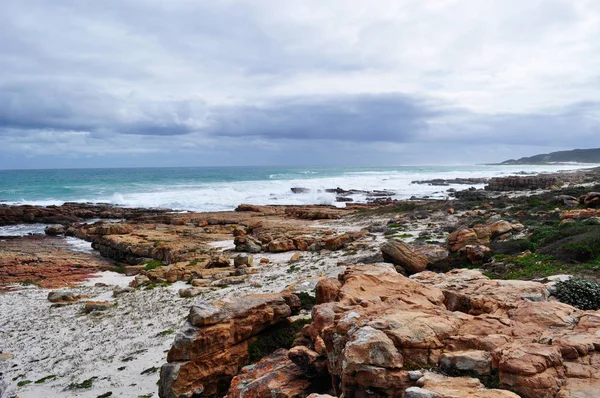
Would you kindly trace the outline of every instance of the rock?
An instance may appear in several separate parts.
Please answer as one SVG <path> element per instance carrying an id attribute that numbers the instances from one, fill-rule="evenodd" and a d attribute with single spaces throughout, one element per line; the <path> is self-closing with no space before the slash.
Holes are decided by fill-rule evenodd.
<path id="1" fill-rule="evenodd" d="M 231 266 L 230 265 L 230 259 L 222 255 L 219 256 L 216 256 L 212 258 L 210 264 L 206 267 L 209 268 L 223 268 Z M 235 264 L 235 258 L 234 260 L 234 266 Z M 238 257 L 240 256 L 242 255 L 238 255 Z"/>
<path id="2" fill-rule="evenodd" d="M 487 375 L 491 374 L 492 368 L 492 356 L 490 352 L 479 350 L 470 350 L 466 351 L 447 352 L 441 355 L 439 364 L 442 370 L 456 373 L 457 372 L 465 372 L 469 374 Z"/>
<path id="3" fill-rule="evenodd" d="M 50 225 L 46 227 L 44 231 L 46 235 L 53 236 L 55 236 L 64 235 L 66 230 L 64 226 L 62 225 Z"/>
<path id="4" fill-rule="evenodd" d="M 337 279 L 330 278 L 326 278 L 318 282 L 316 286 L 315 299 L 317 304 L 322 304 L 331 302 L 336 301 L 340 290 L 342 285 Z"/>
<path id="5" fill-rule="evenodd" d="M 475 226 L 477 227 L 460 229 L 451 233 L 447 239 L 447 245 L 450 252 L 456 252 L 468 245 L 476 246 L 487 245 L 490 243 L 491 232 L 488 227 L 480 226 Z"/>
<path id="6" fill-rule="evenodd" d="M 192 306 L 187 322 L 177 334 L 167 357 L 168 363 L 162 366 L 159 387 L 159 396 L 163 398 L 172 398 L 196 394 L 212 395 L 225 393 L 222 386 L 229 386 L 229 383 L 248 362 L 248 343 L 250 338 L 257 335 L 270 326 L 279 323 L 300 310 L 300 300 L 296 296 L 289 294 L 273 294 L 271 295 L 256 295 L 218 300 L 213 302 L 199 301 Z"/>
<path id="7" fill-rule="evenodd" d="M 209 285 L 210 285 L 211 281 L 206 279 L 192 279 L 191 282 L 190 282 L 193 287 L 205 287 Z"/>
<path id="8" fill-rule="evenodd" d="M 204 287 L 193 287 L 191 288 L 187 288 L 179 289 L 178 293 L 180 297 L 187 298 L 198 296 L 209 291 L 211 291 L 211 289 Z"/>
<path id="9" fill-rule="evenodd" d="M 300 253 L 294 253 L 289 260 L 289 263 L 293 263 L 299 261 L 302 257 Z"/>
<path id="10" fill-rule="evenodd" d="M 309 189 L 300 187 L 293 187 L 291 188 L 290 188 L 292 192 L 296 194 L 303 193 L 309 193 L 310 191 Z"/>
<path id="11" fill-rule="evenodd" d="M 85 313 L 89 313 L 97 311 L 105 311 L 110 308 L 113 304 L 109 302 L 103 302 L 89 301 L 85 304 L 84 311 Z"/>
<path id="12" fill-rule="evenodd" d="M 512 231 L 512 226 L 509 222 L 504 220 L 500 220 L 491 224 L 489 227 L 492 239 L 493 238 L 494 238 Z"/>
<path id="13" fill-rule="evenodd" d="M 587 207 L 593 208 L 600 207 L 600 192 L 590 192 L 581 196 L 579 199 L 579 203 Z"/>
<path id="14" fill-rule="evenodd" d="M 409 388 L 405 390 L 404 398 L 439 398 L 439 395 L 431 391 L 418 387 L 409 387 Z"/>
<path id="15" fill-rule="evenodd" d="M 260 264 L 269 264 L 270 262 L 271 261 L 267 258 L 264 258 L 264 257 L 260 259 Z"/>
<path id="16" fill-rule="evenodd" d="M 343 249 L 342 248 L 347 244 L 353 240 L 349 234 L 343 234 L 329 239 L 324 240 L 324 245 L 327 250 L 333 250 L 331 251 Z"/>
<path id="17" fill-rule="evenodd" d="M 136 288 L 146 285 L 150 283 L 150 279 L 148 276 L 144 275 L 136 275 L 133 281 L 131 281 L 130 286 Z"/>
<path id="18" fill-rule="evenodd" d="M 244 275 L 234 276 L 224 278 L 216 280 L 212 282 L 211 282 L 210 286 L 215 287 L 226 287 L 230 285 L 234 285 L 243 283 L 245 282 L 247 278 L 244 273 Z"/>
<path id="19" fill-rule="evenodd" d="M 485 186 L 485 190 L 490 191 L 520 191 L 542 189 L 550 189 L 558 184 L 558 179 L 554 176 L 549 176 L 538 175 L 534 176 L 520 176 L 498 177 L 492 178 L 488 181 L 488 185 Z"/>
<path id="20" fill-rule="evenodd" d="M 280 349 L 262 359 L 256 364 L 244 367 L 238 376 L 234 377 L 226 397 L 231 398 L 273 397 L 282 398 L 298 398 L 306 396 L 311 387 L 311 382 L 305 378 L 303 373 L 300 368 L 289 359 L 287 351 L 283 349 Z"/>
<path id="21" fill-rule="evenodd" d="M 566 195 L 559 195 L 554 198 L 555 203 L 569 207 L 575 207 L 579 204 L 579 200 L 576 198 L 572 196 Z"/>
<path id="22" fill-rule="evenodd" d="M 62 291 L 52 291 L 48 293 L 47 300 L 53 303 L 62 303 L 75 302 L 79 300 L 83 297 L 72 292 Z"/>
<path id="23" fill-rule="evenodd" d="M 479 264 L 483 263 L 491 252 L 491 249 L 486 246 L 480 245 L 467 245 L 458 252 L 464 250 L 467 257 L 472 264 Z"/>
<path id="24" fill-rule="evenodd" d="M 427 266 L 447 257 L 448 253 L 446 250 L 438 246 L 431 245 L 413 246 L 407 244 L 399 240 L 392 240 L 382 244 L 381 249 L 384 260 L 392 263 L 401 267 L 409 273 L 417 273 L 425 270 Z"/>
<path id="25" fill-rule="evenodd" d="M 293 240 L 284 238 L 273 240 L 267 244 L 267 250 L 270 252 L 276 253 L 296 250 Z"/>
<path id="26" fill-rule="evenodd" d="M 234 267 L 238 268 L 242 266 L 246 266 L 250 267 L 253 266 L 254 260 L 253 256 L 252 255 L 244 254 L 238 254 L 234 259 Z"/>
<path id="27" fill-rule="evenodd" d="M 122 294 L 134 292 L 132 291 L 136 290 L 132 287 L 121 287 L 123 288 L 118 287 L 113 290 L 113 297 L 116 297 Z"/>

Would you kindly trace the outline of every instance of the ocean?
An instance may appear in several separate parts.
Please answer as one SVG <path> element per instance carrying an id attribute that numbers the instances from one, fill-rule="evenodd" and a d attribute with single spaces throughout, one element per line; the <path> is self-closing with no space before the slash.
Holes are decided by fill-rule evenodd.
<path id="1" fill-rule="evenodd" d="M 233 210 L 240 203 L 261 204 L 334 204 L 341 207 L 345 204 L 335 202 L 335 194 L 325 192 L 326 189 L 339 187 L 346 190 L 393 190 L 395 199 L 406 199 L 414 197 L 448 198 L 447 188 L 466 189 L 466 185 L 437 186 L 413 184 L 415 180 L 488 177 L 513 175 L 519 173 L 548 172 L 597 166 L 569 164 L 565 165 L 529 165 L 509 166 L 487 165 L 430 166 L 367 167 L 218 167 L 170 168 L 73 169 L 47 170 L 0 170 L 0 203 L 11 204 L 59 205 L 65 202 L 84 202 L 107 203 L 129 207 L 169 208 L 176 210 L 205 211 Z M 291 191 L 293 187 L 307 188 L 308 192 L 298 194 Z M 358 202 L 366 200 L 365 194 L 356 194 L 351 197 Z"/>

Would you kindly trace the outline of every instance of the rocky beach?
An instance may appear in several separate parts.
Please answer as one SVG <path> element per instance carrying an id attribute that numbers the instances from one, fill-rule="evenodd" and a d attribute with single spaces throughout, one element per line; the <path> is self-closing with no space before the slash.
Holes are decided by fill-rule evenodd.
<path id="1" fill-rule="evenodd" d="M 350 187 L 329 187 L 338 205 L 266 205 L 240 204 L 234 211 L 196 212 L 126 207 L 104 204 L 66 203 L 60 206 L 0 205 L 0 397 L 265 397 L 300 397 L 313 396 L 437 398 L 464 397 L 597 397 L 600 385 L 600 290 L 594 290 L 600 273 L 600 169 L 586 169 L 569 172 L 485 178 L 464 177 L 413 181 L 415 186 L 430 185 L 444 193 L 443 198 L 417 197 L 398 200 L 392 190 L 357 190 Z M 292 185 L 291 195 L 306 195 L 311 189 Z M 569 293 L 568 280 L 584 284 Z"/>

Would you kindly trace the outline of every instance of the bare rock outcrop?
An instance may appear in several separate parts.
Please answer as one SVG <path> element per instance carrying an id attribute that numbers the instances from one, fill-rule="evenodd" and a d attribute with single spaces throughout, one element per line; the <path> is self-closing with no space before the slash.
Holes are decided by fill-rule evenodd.
<path id="1" fill-rule="evenodd" d="M 425 270 L 427 266 L 444 259 L 448 256 L 448 251 L 440 246 L 423 244 L 424 245 L 410 245 L 399 240 L 390 240 L 382 245 L 381 249 L 384 260 L 399 266 L 409 274 L 417 273 Z"/>
<path id="2" fill-rule="evenodd" d="M 536 176 L 520 176 L 498 177 L 492 178 L 488 181 L 488 185 L 485 186 L 485 190 L 492 191 L 517 191 L 543 189 L 549 189 L 557 185 L 559 181 L 556 176 L 534 175 Z"/>
<path id="3" fill-rule="evenodd" d="M 190 397 L 199 394 L 206 396 L 224 395 L 231 381 L 249 361 L 248 345 L 252 338 L 271 326 L 277 324 L 299 310 L 300 302 L 297 296 L 289 294 L 275 294 L 271 295 L 253 295 L 235 299 L 231 298 L 216 301 L 212 303 L 201 301 L 192 306 L 186 324 L 178 333 L 167 357 L 168 363 L 162 366 L 160 379 L 159 394 L 162 398 Z"/>
<path id="4" fill-rule="evenodd" d="M 327 361 L 336 395 L 386 397 L 520 397 L 531 398 L 562 397 L 591 397 L 600 382 L 600 312 L 584 312 L 565 304 L 547 300 L 548 293 L 544 285 L 535 282 L 491 280 L 474 270 L 456 270 L 446 274 L 420 273 L 409 279 L 399 274 L 388 264 L 349 267 L 336 283 L 320 282 L 322 302 L 313 308 L 313 322 L 301 332 L 309 342 L 305 347 Z M 468 377 L 448 377 L 429 372 L 413 374 L 415 368 L 440 369 L 449 374 Z M 494 379 L 500 388 L 486 389 L 482 382 Z"/>

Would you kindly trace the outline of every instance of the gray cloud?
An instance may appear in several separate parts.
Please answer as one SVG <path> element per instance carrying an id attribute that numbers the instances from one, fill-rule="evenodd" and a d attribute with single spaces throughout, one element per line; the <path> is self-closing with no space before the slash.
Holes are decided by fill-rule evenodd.
<path id="1" fill-rule="evenodd" d="M 374 5 L 355 0 L 275 0 L 204 2 L 189 0 L 133 0 L 94 2 L 75 0 L 4 0 L 0 17 L 0 151 L 5 160 L 0 167 L 8 167 L 21 156 L 37 160 L 43 168 L 53 156 L 108 157 L 153 153 L 178 156 L 173 161 L 229 164 L 242 159 L 243 150 L 258 150 L 271 161 L 288 162 L 295 149 L 312 154 L 298 157 L 311 164 L 352 157 L 367 147 L 373 153 L 384 144 L 387 162 L 396 162 L 396 157 L 422 159 L 430 152 L 451 161 L 457 148 L 479 148 L 464 153 L 494 155 L 481 149 L 486 145 L 518 148 L 517 156 L 534 154 L 542 146 L 555 149 L 596 146 L 600 113 L 600 79 L 597 69 L 600 58 L 600 24 L 600 2 L 552 0 L 542 2 L 458 0 L 432 2 L 383 0 Z M 315 151 L 326 143 L 330 151 Z"/>

